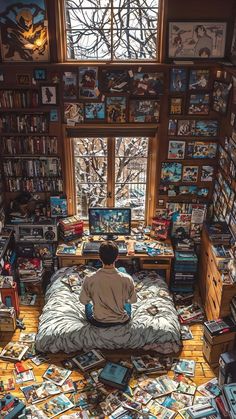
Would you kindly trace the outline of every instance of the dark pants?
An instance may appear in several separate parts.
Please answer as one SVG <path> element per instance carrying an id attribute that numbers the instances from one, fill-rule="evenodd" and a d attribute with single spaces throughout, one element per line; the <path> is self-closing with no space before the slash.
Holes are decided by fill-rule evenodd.
<path id="1" fill-rule="evenodd" d="M 122 325 L 126 324 L 130 321 L 131 315 L 131 304 L 127 303 L 124 304 L 124 309 L 128 315 L 129 317 L 129 319 L 128 320 L 124 322 L 110 323 L 100 322 L 95 319 L 94 320 L 93 311 L 93 304 L 89 303 L 85 305 L 85 314 L 88 321 L 93 325 L 97 327 L 105 328 L 114 326 L 118 325 Z"/>

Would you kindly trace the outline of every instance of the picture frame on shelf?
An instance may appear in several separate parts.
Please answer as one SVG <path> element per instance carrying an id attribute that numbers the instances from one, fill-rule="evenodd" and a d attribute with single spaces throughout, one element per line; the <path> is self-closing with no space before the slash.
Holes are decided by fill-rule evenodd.
<path id="1" fill-rule="evenodd" d="M 182 97 L 176 97 L 172 96 L 174 97 L 170 97 L 169 102 L 169 115 L 179 115 L 183 114 L 184 104 L 184 98 Z"/>
<path id="2" fill-rule="evenodd" d="M 16 77 L 17 84 L 24 86 L 29 86 L 31 83 L 31 78 L 30 74 L 17 74 Z"/>
<path id="3" fill-rule="evenodd" d="M 180 119 L 178 120 L 177 135 L 180 136 L 193 136 L 194 134 L 194 120 L 184 119 Z"/>
<path id="4" fill-rule="evenodd" d="M 85 110 L 85 120 L 92 121 L 106 120 L 105 119 L 105 103 L 103 102 L 88 102 L 84 104 Z"/>
<path id="5" fill-rule="evenodd" d="M 46 81 L 47 77 L 47 70 L 43 68 L 35 68 L 33 72 L 33 76 L 35 81 Z"/>
<path id="6" fill-rule="evenodd" d="M 48 62 L 50 58 L 49 42 L 48 29 L 47 4 L 45 0 L 31 2 L 24 0 L 17 4 L 14 0 L 1 0 L 0 27 L 1 49 L 1 57 L 3 62 L 27 62 L 31 63 L 38 62 Z"/>
<path id="7" fill-rule="evenodd" d="M 41 104 L 44 105 L 57 105 L 57 89 L 56 85 L 42 85 L 40 89 L 41 93 Z"/>
<path id="8" fill-rule="evenodd" d="M 63 73 L 62 81 L 63 79 L 63 96 L 64 100 L 76 100 L 77 98 L 77 73 L 75 72 L 69 72 L 67 71 Z"/>
<path id="9" fill-rule="evenodd" d="M 226 114 L 227 112 L 228 101 L 230 90 L 230 85 L 227 83 L 221 81 L 215 80 L 213 84 L 212 101 L 212 109 L 216 112 L 218 112 L 222 114 Z"/>
<path id="10" fill-rule="evenodd" d="M 176 135 L 177 131 L 178 120 L 176 119 L 169 119 L 168 124 L 168 134 L 169 136 L 173 136 Z"/>
<path id="11" fill-rule="evenodd" d="M 201 179 L 200 177 L 201 182 L 212 182 L 213 180 L 214 171 L 214 167 L 213 166 L 203 165 L 201 168 Z"/>
<path id="12" fill-rule="evenodd" d="M 108 96 L 106 100 L 106 106 L 107 122 L 110 123 L 125 123 L 126 121 L 126 97 L 124 96 Z"/>
<path id="13" fill-rule="evenodd" d="M 173 140 L 169 140 L 168 153 L 168 159 L 174 159 L 179 160 L 184 159 L 185 155 L 185 141 Z"/>
<path id="14" fill-rule="evenodd" d="M 114 94 L 125 93 L 129 92 L 130 88 L 130 78 L 129 74 L 127 70 L 119 69 L 112 69 L 110 70 L 104 69 L 101 70 L 101 75 L 100 79 L 101 79 L 102 92 L 107 93 Z"/>
<path id="15" fill-rule="evenodd" d="M 185 92 L 187 88 L 187 70 L 188 69 L 175 67 L 170 69 L 170 87 L 169 85 L 170 92 Z"/>
<path id="16" fill-rule="evenodd" d="M 78 72 L 79 70 L 79 98 L 82 99 L 97 99 L 100 94 L 98 87 L 98 68 L 96 67 L 88 67 L 86 66 L 84 67 L 80 66 Z"/>
<path id="17" fill-rule="evenodd" d="M 216 157 L 217 151 L 217 143 L 212 143 L 199 141 L 196 141 L 192 142 L 188 142 L 187 145 L 186 157 L 188 158 L 199 159 L 211 159 Z"/>
<path id="18" fill-rule="evenodd" d="M 159 121 L 160 107 L 160 102 L 156 100 L 131 100 L 130 102 L 129 115 L 129 122 L 150 123 L 158 123 Z"/>
<path id="19" fill-rule="evenodd" d="M 210 70 L 208 69 L 190 69 L 189 78 L 189 84 L 188 86 L 189 90 L 205 90 L 209 89 L 210 77 Z"/>
<path id="20" fill-rule="evenodd" d="M 189 96 L 187 113 L 190 115 L 207 115 L 209 114 L 210 106 L 210 94 L 208 93 L 199 92 L 197 93 L 191 93 Z"/>
<path id="21" fill-rule="evenodd" d="M 199 167 L 197 166 L 185 165 L 187 166 L 183 166 L 183 170 L 182 179 L 183 182 L 193 183 L 197 182 L 198 178 L 198 173 Z"/>
<path id="22" fill-rule="evenodd" d="M 150 72 L 146 71 L 146 72 L 141 71 L 143 72 L 136 71 L 138 72 L 134 72 L 131 85 L 131 92 L 132 96 L 136 96 L 149 97 L 157 96 L 163 93 L 164 79 L 164 74 L 161 72 Z"/>
<path id="23" fill-rule="evenodd" d="M 67 125 L 71 125 L 71 126 L 85 122 L 84 121 L 84 104 L 80 102 L 74 102 L 70 103 L 66 102 L 68 103 L 64 103 L 64 121 Z"/>
<path id="24" fill-rule="evenodd" d="M 168 29 L 167 52 L 168 58 L 177 59 L 207 59 L 211 58 L 215 59 L 224 58 L 225 54 L 225 49 L 227 30 L 227 22 L 219 20 L 207 21 L 196 20 L 186 21 L 168 21 Z"/>
<path id="25" fill-rule="evenodd" d="M 163 162 L 161 166 L 161 183 L 174 183 L 179 182 L 181 181 L 182 167 L 182 163 L 170 162 Z"/>

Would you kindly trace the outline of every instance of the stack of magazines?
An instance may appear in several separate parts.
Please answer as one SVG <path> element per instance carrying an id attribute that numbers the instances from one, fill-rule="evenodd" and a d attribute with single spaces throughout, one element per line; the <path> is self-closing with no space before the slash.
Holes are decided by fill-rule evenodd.
<path id="1" fill-rule="evenodd" d="M 25 284 L 26 285 L 30 283 L 32 284 L 32 283 L 36 285 L 42 283 L 44 272 L 42 261 L 40 258 L 24 258 L 20 257 L 17 261 L 18 272 L 19 276 L 20 282 Z"/>
<path id="2" fill-rule="evenodd" d="M 229 245 L 232 239 L 232 236 L 228 226 L 226 222 L 221 221 L 217 221 L 217 222 L 206 223 L 206 229 L 208 233 L 210 239 L 212 243 L 223 244 Z"/>
<path id="3" fill-rule="evenodd" d="M 177 312 L 179 316 L 179 320 L 181 324 L 191 324 L 201 322 L 204 320 L 204 313 L 202 309 L 197 303 L 194 303 L 188 306 L 181 306 L 177 307 Z"/>

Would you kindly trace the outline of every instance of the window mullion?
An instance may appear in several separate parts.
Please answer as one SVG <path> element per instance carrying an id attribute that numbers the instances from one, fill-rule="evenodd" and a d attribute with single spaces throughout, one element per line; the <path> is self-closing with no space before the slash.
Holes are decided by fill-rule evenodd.
<path id="1" fill-rule="evenodd" d="M 107 197 L 107 205 L 111 207 L 115 205 L 115 138 L 111 137 L 107 138 L 107 147 L 108 153 L 107 157 L 108 161 L 107 162 L 107 192 L 108 190 Z"/>

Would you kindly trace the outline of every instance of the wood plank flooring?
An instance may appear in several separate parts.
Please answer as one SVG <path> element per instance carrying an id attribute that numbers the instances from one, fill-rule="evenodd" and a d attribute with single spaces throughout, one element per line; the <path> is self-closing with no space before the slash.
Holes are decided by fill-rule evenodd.
<path id="1" fill-rule="evenodd" d="M 193 381 L 198 385 L 203 383 L 209 380 L 215 376 L 215 372 L 211 368 L 205 360 L 202 353 L 202 324 L 191 325 L 191 328 L 194 338 L 193 340 L 184 341 L 183 348 L 179 356 L 180 357 L 188 359 L 194 359 L 196 362 L 196 372 Z M 34 306 L 21 306 L 20 315 L 19 317 L 24 321 L 26 328 L 25 332 L 37 332 L 38 321 L 43 305 L 43 297 L 38 297 Z M 140 353 L 140 351 L 135 351 L 118 350 L 114 351 L 102 351 L 108 360 L 117 361 L 121 359 L 130 359 L 130 355 Z M 4 362 L 0 360 L 0 379 L 4 380 L 13 376 L 14 363 L 10 362 Z M 0 345 L 2 349 L 9 341 L 18 341 L 20 333 L 18 328 L 14 333 L 4 332 L 0 332 Z M 43 364 L 37 368 L 31 361 L 26 361 L 35 368 L 33 368 L 36 379 L 38 382 L 42 381 L 42 376 L 47 367 L 47 364 Z M 50 363 L 54 363 L 60 366 L 60 361 L 69 357 L 71 357 L 63 353 L 49 355 Z M 24 400 L 23 395 L 18 386 L 16 384 L 16 389 L 12 393 L 23 400 Z M 71 378 L 77 380 L 77 372 L 73 372 Z M 180 419 L 180 414 L 175 417 Z M 170 371 L 169 376 L 174 375 Z"/>

